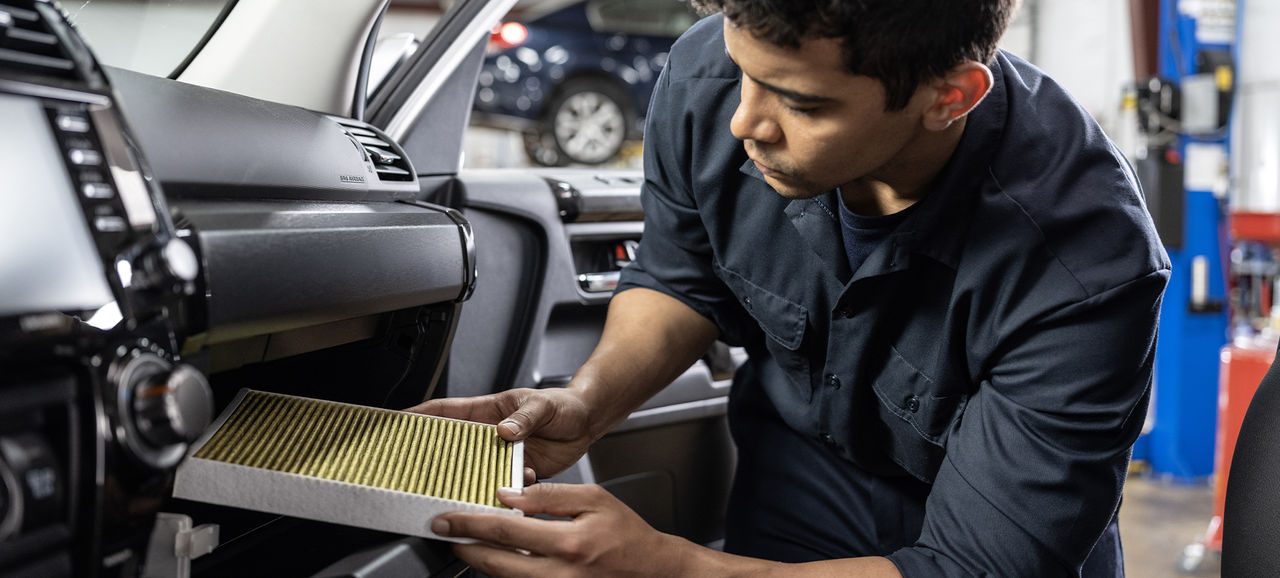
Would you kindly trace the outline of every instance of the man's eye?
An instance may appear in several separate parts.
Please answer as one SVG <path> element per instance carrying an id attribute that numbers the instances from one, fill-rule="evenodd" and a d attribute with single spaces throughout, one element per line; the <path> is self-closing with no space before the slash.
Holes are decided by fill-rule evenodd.
<path id="1" fill-rule="evenodd" d="M 818 108 L 816 107 L 798 107 L 786 104 L 784 104 L 785 108 L 791 112 L 800 115 L 807 116 L 811 116 L 817 112 Z"/>

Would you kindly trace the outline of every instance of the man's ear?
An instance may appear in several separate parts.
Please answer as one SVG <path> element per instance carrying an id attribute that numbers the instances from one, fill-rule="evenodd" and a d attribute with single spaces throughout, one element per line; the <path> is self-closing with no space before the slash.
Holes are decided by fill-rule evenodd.
<path id="1" fill-rule="evenodd" d="M 966 115 L 982 101 L 992 88 L 994 82 L 992 72 L 984 65 L 975 61 L 966 61 L 953 68 L 944 75 L 930 82 L 931 98 L 923 113 L 923 121 L 927 129 L 937 131 L 944 130 Z"/>

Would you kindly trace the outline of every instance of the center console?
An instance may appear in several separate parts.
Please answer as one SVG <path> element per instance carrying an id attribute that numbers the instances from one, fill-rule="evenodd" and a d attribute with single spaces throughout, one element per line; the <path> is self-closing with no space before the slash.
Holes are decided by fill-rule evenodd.
<path id="1" fill-rule="evenodd" d="M 244 387 L 398 409 L 420 402 L 436 390 L 462 305 L 474 289 L 476 252 L 469 222 L 458 212 L 421 201 L 430 198 L 404 151 L 382 131 L 366 123 L 117 69 L 100 67 L 56 3 L 48 0 L 0 0 L 0 260 L 0 576 L 370 575 L 366 569 L 394 563 L 449 572 L 451 557 L 419 541 L 171 498 L 174 469 L 217 413 Z"/>
<path id="2" fill-rule="evenodd" d="M 158 185 L 149 172 L 123 120 L 109 84 L 57 9 L 46 2 L 7 2 L 0 6 L 0 172 L 5 175 L 0 191 L 0 358 L 0 574 L 41 576 L 78 575 L 93 576 L 136 575 L 175 465 L 209 422 L 214 409 L 210 386 L 201 371 L 185 364 L 179 353 L 184 332 L 181 322 L 185 300 L 193 293 L 202 268 L 189 242 L 190 232 L 175 228 Z"/>

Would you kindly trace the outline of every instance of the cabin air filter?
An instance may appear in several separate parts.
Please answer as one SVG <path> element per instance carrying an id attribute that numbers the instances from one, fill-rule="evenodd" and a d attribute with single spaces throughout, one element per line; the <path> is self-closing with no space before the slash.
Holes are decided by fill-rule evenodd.
<path id="1" fill-rule="evenodd" d="M 206 434 L 194 444 L 176 475 L 174 497 L 437 539 L 429 528 L 431 519 L 444 512 L 461 511 L 522 515 L 496 501 L 496 490 L 501 487 L 523 487 L 522 443 L 502 440 L 490 425 L 243 389 Z"/>

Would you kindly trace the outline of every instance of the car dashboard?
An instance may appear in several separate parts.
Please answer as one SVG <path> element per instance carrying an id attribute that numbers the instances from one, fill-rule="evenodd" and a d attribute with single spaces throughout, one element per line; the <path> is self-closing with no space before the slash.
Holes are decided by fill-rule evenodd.
<path id="1" fill-rule="evenodd" d="M 462 304 L 475 288 L 476 252 L 470 224 L 460 212 L 425 201 L 432 196 L 400 146 L 382 131 L 363 122 L 102 66 L 55 4 L 40 0 L 4 0 L 0 5 L 0 162 L 7 177 L 0 191 L 0 218 L 6 241 L 0 252 L 0 574 L 22 576 L 134 576 L 192 561 L 175 559 L 173 543 L 222 545 L 190 566 L 193 575 L 312 574 L 335 562 L 320 555 L 329 539 L 344 553 L 396 537 L 170 499 L 173 471 L 190 444 L 242 387 L 383 407 L 403 408 L 431 396 L 441 375 Z M 418 542 L 395 545 L 423 561 L 435 555 Z"/>

